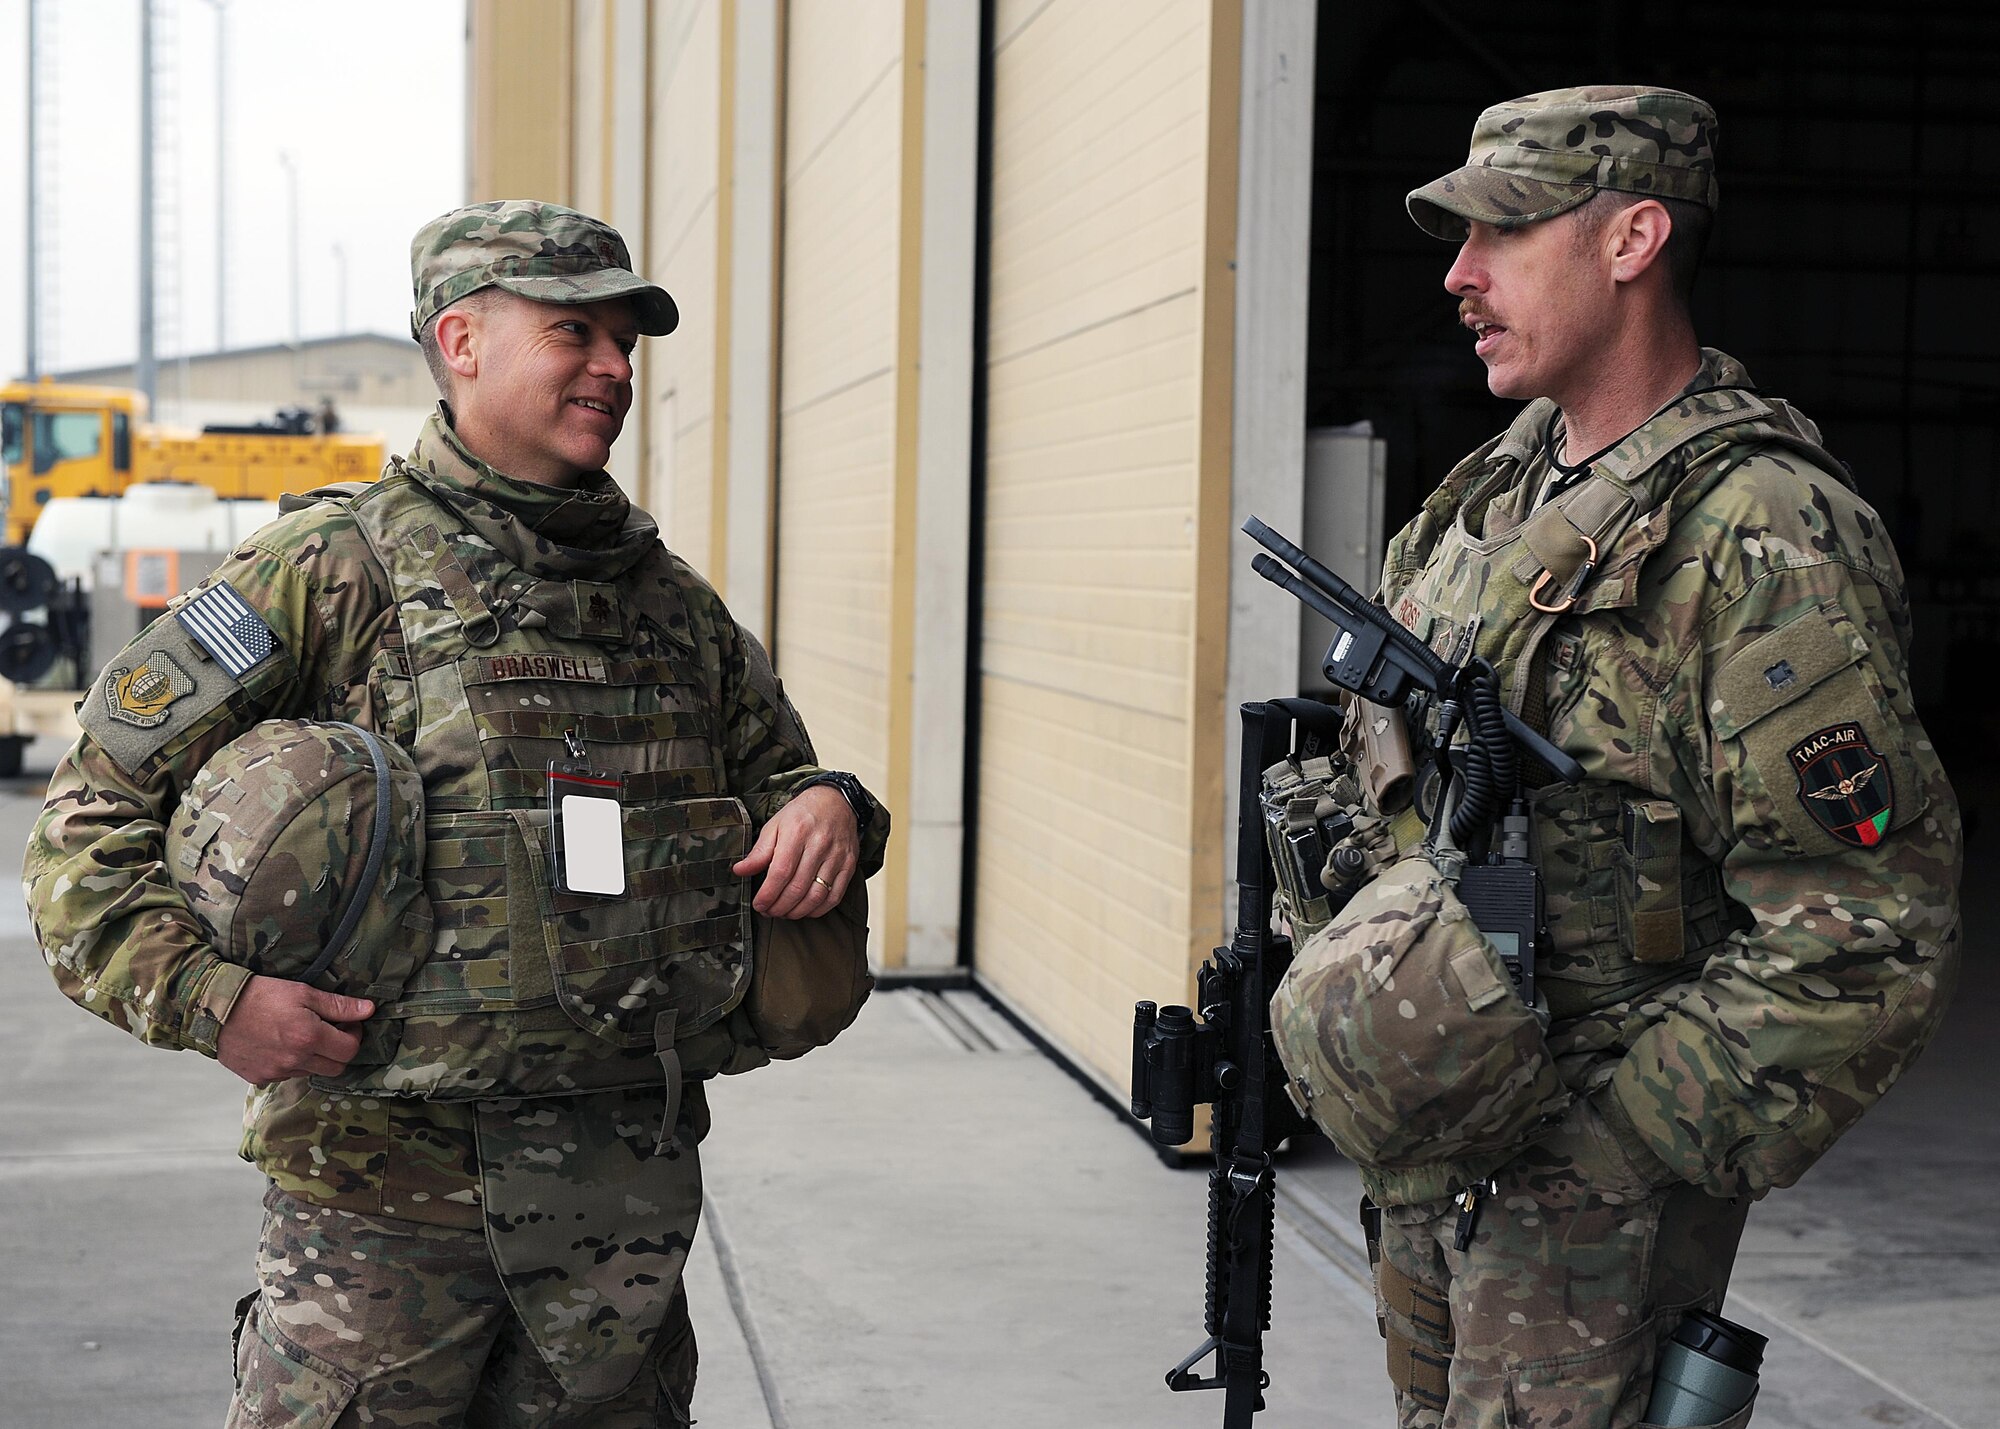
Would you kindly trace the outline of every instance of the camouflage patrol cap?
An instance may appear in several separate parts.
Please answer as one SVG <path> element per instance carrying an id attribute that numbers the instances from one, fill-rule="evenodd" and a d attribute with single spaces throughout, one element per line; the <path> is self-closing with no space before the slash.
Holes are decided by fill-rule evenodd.
<path id="1" fill-rule="evenodd" d="M 166 851 L 168 872 L 220 955 L 256 973 L 304 982 L 352 996 L 394 997 L 429 944 L 430 910 L 424 889 L 424 797 L 421 777 L 406 750 L 350 724 L 271 719 L 219 749 L 197 773 L 168 821 Z"/>
<path id="2" fill-rule="evenodd" d="M 1693 201 L 1713 210 L 1719 201 L 1713 159 L 1718 120 L 1709 104 L 1683 92 L 1649 86 L 1585 86 L 1529 95 L 1487 108 L 1476 121 L 1465 165 L 1410 193 L 1405 201 L 1410 215 L 1423 231 L 1447 241 L 1462 241 L 1472 220 L 1510 229 L 1558 215 L 1607 190 Z"/>
<path id="3" fill-rule="evenodd" d="M 532 200 L 504 200 L 474 204 L 446 213 L 423 226 L 412 239 L 411 262 L 415 306 L 411 322 L 412 336 L 420 339 L 423 327 L 440 311 L 472 292 L 492 286 L 538 302 L 580 304 L 615 298 L 629 298 L 642 334 L 662 337 L 677 327 L 678 309 L 668 292 L 633 273 L 629 252 L 620 234 L 607 224 L 566 207 Z"/>

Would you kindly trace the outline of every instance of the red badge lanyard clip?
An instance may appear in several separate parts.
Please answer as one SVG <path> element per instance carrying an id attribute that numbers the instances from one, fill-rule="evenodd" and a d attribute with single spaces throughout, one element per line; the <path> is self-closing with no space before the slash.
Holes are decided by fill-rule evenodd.
<path id="1" fill-rule="evenodd" d="M 547 792 L 550 827 L 551 878 L 555 887 L 564 891 L 609 896 L 623 895 L 626 887 L 622 833 L 623 776 L 591 767 L 579 730 L 572 728 L 563 733 L 568 758 L 549 762 L 547 773 Z"/>

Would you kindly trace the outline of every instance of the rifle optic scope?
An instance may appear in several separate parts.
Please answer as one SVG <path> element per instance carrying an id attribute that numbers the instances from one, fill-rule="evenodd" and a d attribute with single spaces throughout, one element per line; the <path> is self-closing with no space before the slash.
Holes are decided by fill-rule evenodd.
<path id="1" fill-rule="evenodd" d="M 1150 1119 L 1150 1137 L 1161 1146 L 1182 1146 L 1194 1138 L 1194 1105 L 1214 1099 L 1212 1090 L 1197 1096 L 1223 1069 L 1209 1065 L 1208 1048 L 1190 1008 L 1178 1005 L 1159 1007 L 1148 1000 L 1136 1003 L 1133 1044 L 1132 1112 L 1137 1119 Z"/>

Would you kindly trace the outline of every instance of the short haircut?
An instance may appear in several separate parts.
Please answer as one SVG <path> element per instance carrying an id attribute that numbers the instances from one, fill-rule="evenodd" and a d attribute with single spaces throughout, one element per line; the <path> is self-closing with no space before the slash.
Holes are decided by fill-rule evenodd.
<path id="1" fill-rule="evenodd" d="M 489 287 L 475 290 L 443 308 L 426 322 L 419 337 L 419 344 L 425 363 L 441 397 L 448 402 L 452 399 L 452 372 L 445 362 L 437 336 L 437 323 L 445 312 L 456 309 L 462 311 L 483 311 L 490 306 L 496 289 Z"/>
<path id="2" fill-rule="evenodd" d="M 1613 217 L 1639 202 L 1653 199 L 1665 209 L 1671 221 L 1671 232 L 1661 259 L 1666 262 L 1672 291 L 1683 310 L 1691 308 L 1692 294 L 1713 223 L 1713 213 L 1705 205 L 1686 199 L 1609 190 L 1602 190 L 1576 209 L 1580 223 L 1577 239 L 1579 246 L 1593 241 Z"/>

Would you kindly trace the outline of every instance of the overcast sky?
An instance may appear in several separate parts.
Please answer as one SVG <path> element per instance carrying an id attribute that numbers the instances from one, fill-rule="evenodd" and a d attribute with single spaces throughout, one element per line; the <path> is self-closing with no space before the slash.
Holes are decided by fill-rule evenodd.
<path id="1" fill-rule="evenodd" d="M 406 333 L 410 299 L 406 247 L 415 228 L 465 197 L 465 0 L 228 0 L 227 346 L 281 342 L 291 335 L 286 184 L 281 152 L 297 156 L 301 334 L 309 339 L 342 329 L 337 244 L 346 252 L 346 330 Z M 55 134 L 44 136 L 44 193 L 56 220 L 43 260 L 55 259 L 54 312 L 43 306 L 42 364 L 54 370 L 131 361 L 137 350 L 140 0 L 44 0 L 44 86 L 53 74 Z M 160 90 L 171 150 L 159 160 L 161 357 L 213 350 L 216 343 L 216 10 L 211 0 L 155 0 L 167 74 Z M 27 0 L 0 0 L 0 372 L 12 377 L 25 369 L 26 97 Z M 177 269 L 181 310 L 178 341 L 165 307 Z"/>

